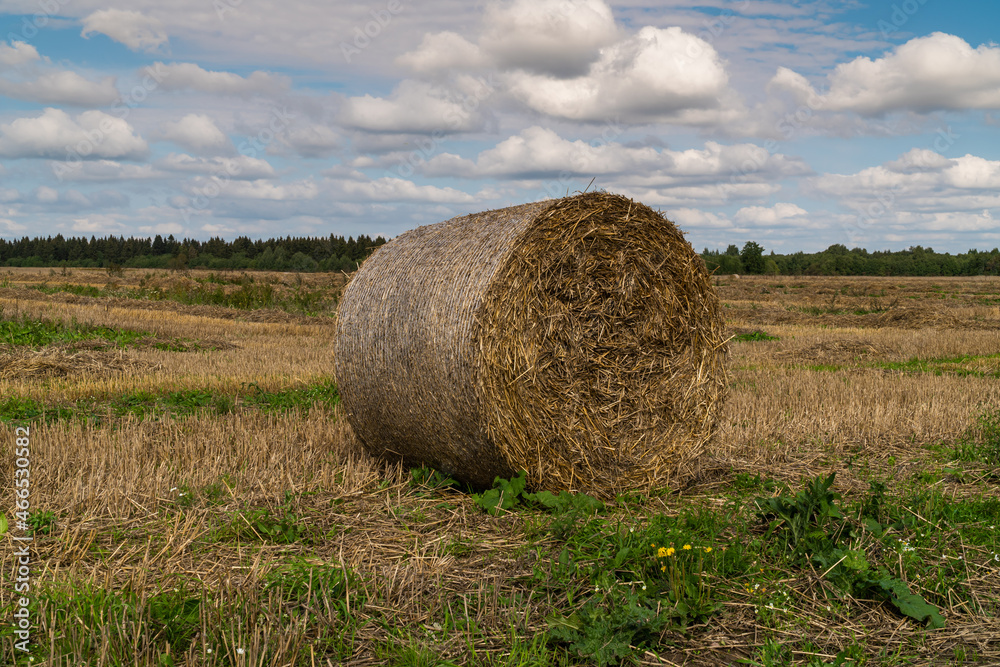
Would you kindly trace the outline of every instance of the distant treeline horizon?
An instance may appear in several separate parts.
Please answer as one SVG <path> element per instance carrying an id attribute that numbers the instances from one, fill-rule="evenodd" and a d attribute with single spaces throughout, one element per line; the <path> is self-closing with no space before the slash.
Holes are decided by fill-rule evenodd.
<path id="1" fill-rule="evenodd" d="M 65 238 L 60 236 L 30 239 L 26 237 L 15 241 L 0 240 L 0 267 L 67 267 L 183 269 L 196 268 L 228 270 L 327 271 L 352 271 L 377 247 L 387 242 L 381 235 L 373 239 L 369 236 L 348 237 L 331 235 L 327 237 L 292 237 L 253 240 L 243 235 L 229 242 L 216 236 L 205 242 L 193 239 L 176 240 L 173 235 L 146 238 L 142 237 Z"/>
<path id="2" fill-rule="evenodd" d="M 913 246 L 904 250 L 869 251 L 861 248 L 849 249 L 841 244 L 832 245 L 822 251 L 813 253 L 797 252 L 786 254 L 764 254 L 764 248 L 755 242 L 749 241 L 741 249 L 732 244 L 724 251 L 705 250 L 700 254 L 707 268 L 717 274 L 888 276 L 967 276 L 1000 274 L 1000 249 L 995 248 L 990 251 L 970 250 L 960 254 L 938 253 L 929 247 Z"/>
<path id="3" fill-rule="evenodd" d="M 43 238 L 0 239 L 0 267 L 148 268 L 177 270 L 198 268 L 222 270 L 333 271 L 352 271 L 387 239 L 362 235 L 356 238 L 332 235 L 325 237 L 290 237 L 253 240 L 243 235 L 230 241 L 217 237 L 204 241 L 190 239 L 176 240 L 173 235 L 146 237 L 64 237 L 60 234 Z M 984 251 L 972 249 L 964 253 L 939 253 L 929 247 L 913 246 L 904 250 L 871 251 L 835 244 L 820 252 L 767 253 L 757 242 L 747 241 L 742 248 L 731 244 L 725 251 L 704 249 L 701 256 L 709 270 L 718 274 L 886 276 L 955 276 L 1000 275 L 1000 248 Z"/>

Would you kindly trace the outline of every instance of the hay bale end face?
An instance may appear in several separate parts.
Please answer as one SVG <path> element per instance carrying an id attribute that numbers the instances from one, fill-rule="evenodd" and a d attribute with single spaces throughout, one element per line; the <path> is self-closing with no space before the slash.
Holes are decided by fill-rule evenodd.
<path id="1" fill-rule="evenodd" d="M 651 209 L 615 194 L 591 193 L 464 216 L 407 232 L 378 249 L 362 266 L 345 291 L 339 308 L 335 344 L 335 371 L 347 418 L 370 453 L 412 466 L 427 464 L 475 486 L 489 487 L 496 476 L 509 477 L 524 469 L 533 488 L 585 491 L 606 497 L 622 490 L 672 484 L 688 472 L 713 432 L 725 385 L 723 324 L 718 300 L 703 263 L 673 224 Z"/>

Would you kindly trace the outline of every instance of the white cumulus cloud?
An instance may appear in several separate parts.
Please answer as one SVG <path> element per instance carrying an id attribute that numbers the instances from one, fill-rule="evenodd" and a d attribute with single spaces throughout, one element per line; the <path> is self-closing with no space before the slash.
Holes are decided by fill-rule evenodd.
<path id="1" fill-rule="evenodd" d="M 14 41 L 10 44 L 4 43 L 0 43 L 0 67 L 13 67 L 38 60 L 40 57 L 35 47 L 27 43 L 18 41 Z"/>
<path id="2" fill-rule="evenodd" d="M 548 178 L 565 174 L 589 176 L 614 175 L 633 183 L 666 186 L 699 183 L 714 184 L 723 179 L 732 179 L 741 182 L 753 182 L 806 174 L 811 171 L 803 161 L 780 154 L 771 154 L 765 148 L 752 144 L 725 145 L 715 142 L 706 142 L 704 148 L 679 151 L 643 146 L 627 146 L 617 142 L 606 142 L 603 138 L 591 141 L 565 139 L 551 129 L 533 126 L 480 153 L 474 161 L 447 153 L 433 157 L 423 167 L 424 175 L 461 177 Z"/>
<path id="3" fill-rule="evenodd" d="M 178 120 L 165 123 L 159 135 L 162 139 L 174 142 L 196 153 L 216 153 L 233 149 L 228 137 L 222 132 L 211 118 L 204 114 L 191 113 Z"/>
<path id="4" fill-rule="evenodd" d="M 721 58 L 711 44 L 677 27 L 663 29 L 646 26 L 638 33 L 600 51 L 600 57 L 584 75 L 573 78 L 559 78 L 549 75 L 518 72 L 508 75 L 511 93 L 534 110 L 556 117 L 586 121 L 619 119 L 632 122 L 666 121 L 695 124 L 707 124 L 720 121 L 720 113 L 705 113 L 712 110 L 730 114 L 737 104 L 728 85 L 728 75 Z"/>
<path id="5" fill-rule="evenodd" d="M 935 231 L 968 232 L 989 229 L 1000 215 L 1000 161 L 969 154 L 942 162 L 932 158 L 921 149 L 914 149 L 892 161 L 850 174 L 823 174 L 803 182 L 803 191 L 832 199 L 854 214 L 850 228 L 860 234 L 875 229 L 898 233 L 921 231 Z"/>
<path id="6" fill-rule="evenodd" d="M 62 180 L 75 181 L 92 181 L 96 182 L 109 181 L 145 180 L 161 178 L 167 175 L 147 164 L 127 164 L 112 160 L 101 159 L 79 164 L 79 168 L 69 170 L 59 169 L 60 163 L 52 163 L 54 174 Z"/>
<path id="7" fill-rule="evenodd" d="M 479 46 L 470 42 L 456 32 L 447 31 L 439 33 L 431 33 L 425 35 L 419 47 L 414 51 L 403 54 L 396 59 L 396 63 L 419 73 L 432 73 L 445 70 L 466 69 L 473 69 L 485 66 L 490 62 Z"/>
<path id="8" fill-rule="evenodd" d="M 804 222 L 808 212 L 794 203 L 780 202 L 770 207 L 756 206 L 745 207 L 738 210 L 734 216 L 734 221 L 739 224 L 773 226 L 794 224 Z"/>
<path id="9" fill-rule="evenodd" d="M 384 177 L 370 181 L 350 180 L 339 181 L 335 185 L 335 189 L 348 199 L 383 202 L 392 201 L 412 201 L 446 203 L 470 203 L 476 201 L 473 196 L 459 190 L 448 187 L 443 188 L 429 185 L 418 185 L 409 180 L 391 177 Z"/>
<path id="10" fill-rule="evenodd" d="M 601 49 L 612 44 L 619 35 L 610 7 L 602 0 L 515 0 L 509 3 L 496 3 L 488 6 L 484 19 L 485 30 L 479 41 L 480 47 L 495 59 L 498 66 L 503 69 L 516 68 L 539 74 L 563 78 L 585 75 L 590 65 L 599 58 Z"/>
<path id="11" fill-rule="evenodd" d="M 295 124 L 277 138 L 280 142 L 302 157 L 317 158 L 329 156 L 341 147 L 341 137 L 333 130 L 327 126 L 318 124 L 305 125 Z"/>
<path id="12" fill-rule="evenodd" d="M 288 183 L 276 183 L 266 179 L 248 180 L 228 180 L 205 177 L 198 177 L 189 184 L 187 189 L 192 195 L 213 197 L 221 195 L 233 199 L 268 200 L 275 201 L 298 200 L 307 200 L 315 198 L 319 192 L 317 184 L 311 179 Z"/>
<path id="13" fill-rule="evenodd" d="M 8 218 L 0 217 L 0 236 L 8 236 L 21 233 L 26 231 L 27 227 Z"/>
<path id="14" fill-rule="evenodd" d="M 960 37 L 936 31 L 930 35 L 912 39 L 880 58 L 859 57 L 838 66 L 828 77 L 828 92 L 819 95 L 804 77 L 786 68 L 780 68 L 768 88 L 788 90 L 801 102 L 812 100 L 811 107 L 832 111 L 851 111 L 866 115 L 877 115 L 894 111 L 910 111 L 923 113 L 941 110 L 1000 109 L 1000 45 L 984 44 L 974 48 Z"/>
<path id="15" fill-rule="evenodd" d="M 339 121 L 347 127 L 375 132 L 404 133 L 429 133 L 436 132 L 449 133 L 481 130 L 485 121 L 478 109 L 479 103 L 476 98 L 462 95 L 422 82 L 404 79 L 388 99 L 369 95 L 348 98 L 341 107 Z"/>
<path id="16" fill-rule="evenodd" d="M 158 62 L 150 66 L 161 81 L 160 86 L 165 90 L 191 90 L 213 94 L 247 95 L 256 94 L 266 95 L 284 92 L 291 86 L 287 77 L 262 71 L 254 71 L 247 77 L 242 77 L 234 73 L 206 70 L 193 63 L 184 63 L 166 64 Z"/>
<path id="17" fill-rule="evenodd" d="M 733 228 L 733 224 L 725 215 L 692 208 L 676 208 L 667 212 L 667 217 L 683 229 L 711 229 L 716 230 Z"/>
<path id="18" fill-rule="evenodd" d="M 277 175 L 272 165 L 265 160 L 242 155 L 231 157 L 214 157 L 210 158 L 196 157 L 190 155 L 172 153 L 157 162 L 156 167 L 168 171 L 197 174 L 213 174 L 225 179 L 255 180 L 273 178 Z"/>
<path id="19" fill-rule="evenodd" d="M 48 72 L 31 81 L 16 81 L 0 78 L 0 95 L 45 104 L 62 104 L 78 106 L 105 106 L 114 103 L 119 97 L 115 77 L 110 76 L 96 82 L 87 79 L 74 72 L 68 71 Z"/>
<path id="20" fill-rule="evenodd" d="M 113 40 L 123 44 L 133 51 L 153 52 L 168 44 L 168 38 L 162 22 L 158 19 L 144 15 L 138 11 L 115 9 L 103 9 L 89 15 L 83 19 L 83 29 L 80 35 L 86 38 L 96 32 L 107 36 Z"/>
<path id="21" fill-rule="evenodd" d="M 86 111 L 73 118 L 64 111 L 47 107 L 40 116 L 31 118 L 19 118 L 8 124 L 0 124 L 0 156 L 12 158 L 70 158 L 74 161 L 81 159 L 143 159 L 148 153 L 148 145 L 125 120 L 94 110 Z"/>
<path id="22" fill-rule="evenodd" d="M 932 171 L 939 171 L 954 164 L 951 160 L 933 150 L 915 148 L 902 155 L 898 159 L 886 163 L 886 167 L 893 172 L 906 173 L 912 173 Z"/>

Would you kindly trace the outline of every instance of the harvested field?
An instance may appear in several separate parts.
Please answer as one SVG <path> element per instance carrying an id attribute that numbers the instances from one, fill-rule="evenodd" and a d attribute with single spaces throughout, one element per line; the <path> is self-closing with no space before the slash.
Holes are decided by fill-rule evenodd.
<path id="1" fill-rule="evenodd" d="M 0 540 L 0 613 L 8 619 L 16 606 L 14 536 L 24 536 L 15 508 L 15 428 L 30 431 L 31 653 L 34 665 L 589 665 L 852 664 L 1000 664 L 1000 280 L 992 279 L 899 278 L 715 277 L 730 342 L 728 392 L 718 429 L 683 488 L 622 494 L 599 503 L 578 495 L 546 500 L 507 485 L 503 496 L 475 495 L 430 470 L 386 465 L 367 455 L 342 417 L 333 375 L 331 314 L 141 299 L 140 292 L 85 295 L 87 286 L 105 290 L 106 272 L 26 269 L 0 273 L 0 319 L 22 323 L 24 344 L 0 346 L 0 506 L 11 526 Z M 272 284 L 289 298 L 332 289 L 338 277 L 273 275 L 256 274 L 242 285 Z M 126 270 L 116 289 L 159 281 L 162 295 L 189 298 L 199 276 Z M 0 629 L 0 665 L 25 662 L 9 624 Z M 78 284 L 80 293 L 32 289 L 30 285 Z M 842 509 L 839 517 L 821 509 L 823 500 Z M 60 338 L 32 346 L 30 335 Z"/>

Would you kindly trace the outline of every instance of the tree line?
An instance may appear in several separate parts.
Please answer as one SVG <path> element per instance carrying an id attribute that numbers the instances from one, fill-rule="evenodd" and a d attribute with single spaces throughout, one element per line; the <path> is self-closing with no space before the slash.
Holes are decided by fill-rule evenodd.
<path id="1" fill-rule="evenodd" d="M 290 237 L 262 240 L 240 236 L 230 242 L 216 236 L 204 242 L 194 239 L 177 240 L 173 236 L 137 237 L 52 237 L 12 240 L 0 239 L 0 267 L 118 267 L 172 269 L 200 268 L 213 269 L 300 271 L 353 271 L 363 259 L 386 241 L 382 236 L 345 237 L 332 235 L 325 237 Z M 701 254 L 709 271 L 721 274 L 884 276 L 949 276 L 1000 275 L 1000 250 L 982 251 L 973 249 L 961 254 L 939 253 L 928 247 L 915 246 L 899 251 L 870 251 L 836 244 L 816 253 L 765 254 L 764 247 L 749 240 L 742 249 L 732 244 L 724 251 L 705 249 Z"/>
<path id="2" fill-rule="evenodd" d="M 764 248 L 754 241 L 748 241 L 742 249 L 730 244 L 725 251 L 705 249 L 701 255 L 708 269 L 718 274 L 816 275 L 871 276 L 955 276 L 1000 275 L 1000 249 L 985 251 L 971 249 L 964 254 L 936 253 L 931 247 L 913 246 L 905 250 L 872 252 L 859 248 L 849 249 L 841 244 L 832 245 L 825 250 L 816 253 L 764 254 Z"/>
<path id="3" fill-rule="evenodd" d="M 61 234 L 54 237 L 12 240 L 0 239 L 0 266 L 15 267 L 117 267 L 178 269 L 195 268 L 218 269 L 249 269 L 291 271 L 353 271 L 363 259 L 386 241 L 381 235 L 374 239 L 366 235 L 348 238 L 333 235 L 317 238 L 304 237 L 255 240 L 242 236 L 230 241 L 217 237 L 204 241 L 189 239 L 177 240 L 173 236 L 146 238 L 108 236 L 103 238 L 64 238 Z"/>

